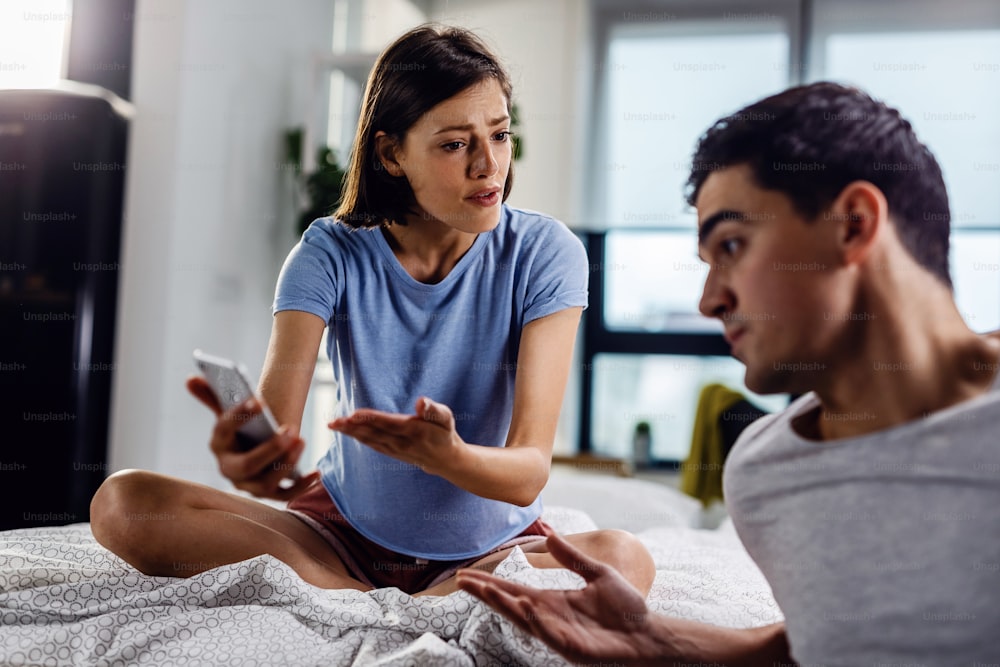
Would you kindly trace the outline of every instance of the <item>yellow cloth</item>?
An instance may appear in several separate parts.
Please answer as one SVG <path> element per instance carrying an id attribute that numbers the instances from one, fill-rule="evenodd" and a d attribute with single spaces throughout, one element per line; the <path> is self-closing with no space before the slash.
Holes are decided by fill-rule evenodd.
<path id="1" fill-rule="evenodd" d="M 720 420 L 723 413 L 745 397 L 740 393 L 732 390 L 721 384 L 716 383 L 704 386 L 700 394 L 692 434 L 692 439 L 689 457 L 682 465 L 681 478 L 681 491 L 700 500 L 704 506 L 708 506 L 714 499 L 723 500 L 722 476 L 724 459 L 722 434 L 720 427 Z"/>

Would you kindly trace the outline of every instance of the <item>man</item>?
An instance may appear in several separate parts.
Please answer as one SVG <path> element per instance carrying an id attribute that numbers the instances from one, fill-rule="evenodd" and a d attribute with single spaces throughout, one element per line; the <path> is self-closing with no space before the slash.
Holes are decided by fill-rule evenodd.
<path id="1" fill-rule="evenodd" d="M 898 112 L 855 89 L 820 82 L 771 96 L 717 122 L 700 140 L 689 181 L 689 200 L 698 210 L 700 257 L 710 265 L 699 309 L 723 322 L 733 355 L 746 365 L 746 385 L 755 392 L 804 394 L 783 412 L 760 419 L 744 432 L 726 462 L 726 505 L 743 543 L 768 580 L 786 623 L 751 629 L 727 629 L 647 613 L 644 600 L 610 568 L 598 565 L 558 538 L 550 538 L 550 552 L 589 583 L 582 591 L 535 590 L 477 572 L 462 571 L 458 583 L 572 660 L 646 664 L 774 665 L 794 661 L 809 665 L 983 664 L 1000 656 L 993 634 L 1000 625 L 1000 447 L 994 426 L 1000 405 L 1000 338 L 969 331 L 953 301 L 948 266 L 949 208 L 940 167 Z"/>

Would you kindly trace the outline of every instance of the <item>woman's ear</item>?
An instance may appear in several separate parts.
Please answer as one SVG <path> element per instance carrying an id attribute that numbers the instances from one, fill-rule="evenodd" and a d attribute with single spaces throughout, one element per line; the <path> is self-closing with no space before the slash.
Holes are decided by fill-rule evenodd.
<path id="1" fill-rule="evenodd" d="M 395 139 L 383 131 L 378 131 L 375 136 L 375 151 L 382 169 L 392 176 L 397 177 L 403 175 L 403 170 L 397 159 L 398 143 Z"/>
<path id="2" fill-rule="evenodd" d="M 858 263 L 869 255 L 882 226 L 888 222 L 888 206 L 884 195 L 878 187 L 867 181 L 859 181 L 850 182 L 837 197 L 831 206 L 828 214 L 837 224 L 837 239 L 845 263 Z"/>

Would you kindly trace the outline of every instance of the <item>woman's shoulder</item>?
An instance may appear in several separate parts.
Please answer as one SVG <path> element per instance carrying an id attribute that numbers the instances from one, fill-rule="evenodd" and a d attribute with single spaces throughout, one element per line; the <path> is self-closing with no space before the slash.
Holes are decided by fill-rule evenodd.
<path id="1" fill-rule="evenodd" d="M 304 245 L 317 246 L 323 249 L 333 251 L 342 251 L 349 248 L 370 248 L 371 233 L 376 230 L 369 228 L 358 228 L 352 227 L 332 217 L 325 217 L 314 220 L 306 229 L 302 235 L 300 243 Z"/>
<path id="2" fill-rule="evenodd" d="M 334 239 L 345 238 L 357 231 L 367 231 L 363 229 L 359 230 L 348 225 L 332 217 L 322 217 L 314 220 L 305 230 L 303 234 L 303 238 L 318 239 L 325 239 L 330 238 Z"/>
<path id="3" fill-rule="evenodd" d="M 558 226 L 567 227 L 564 223 L 553 216 L 533 209 L 512 206 L 508 204 L 504 204 L 504 213 L 507 220 L 507 224 L 518 229 L 525 229 L 538 226 Z"/>
<path id="4" fill-rule="evenodd" d="M 550 215 L 535 210 L 505 205 L 504 219 L 507 233 L 513 236 L 528 239 L 533 239 L 544 242 L 562 239 L 565 242 L 581 242 L 574 232 L 562 221 Z"/>
<path id="5" fill-rule="evenodd" d="M 587 256 L 583 240 L 563 222 L 555 217 L 533 210 L 506 206 L 501 225 L 504 233 L 495 241 L 503 246 L 499 253 L 508 257 L 508 261 L 527 268 L 529 274 L 536 276 L 540 273 L 560 272 L 571 274 L 586 272 Z"/>

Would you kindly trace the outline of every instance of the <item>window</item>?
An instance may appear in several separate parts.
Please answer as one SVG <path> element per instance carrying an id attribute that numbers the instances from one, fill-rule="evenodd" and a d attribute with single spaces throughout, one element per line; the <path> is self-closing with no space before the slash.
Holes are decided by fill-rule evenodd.
<path id="1" fill-rule="evenodd" d="M 720 383 L 730 387 L 742 387 L 743 365 L 730 357 L 695 355 L 643 355 L 602 353 L 595 356 L 593 364 L 595 403 L 603 409 L 595 411 L 591 437 L 593 454 L 618 458 L 630 458 L 632 451 L 632 439 L 639 423 L 646 422 L 650 428 L 650 453 L 653 461 L 670 462 L 685 460 L 689 450 L 700 388 L 712 383 Z M 761 409 L 771 412 L 781 410 L 788 402 L 784 396 L 760 396 L 744 390 L 746 399 Z"/>
<path id="2" fill-rule="evenodd" d="M 696 260 L 695 215 L 684 202 L 683 190 L 696 140 L 714 119 L 800 81 L 830 79 L 858 85 L 902 111 L 942 164 L 952 205 L 952 272 L 959 309 L 973 330 L 1000 329 L 1000 162 L 995 148 L 1000 142 L 1000 4 L 986 0 L 960 0 L 942 5 L 927 1 L 804 0 L 716 3 L 595 1 L 597 136 L 593 149 L 588 205 L 598 222 L 586 234 L 592 262 L 591 307 L 585 314 L 579 450 L 627 457 L 636 422 L 647 421 L 653 426 L 653 457 L 673 464 L 687 457 L 696 399 L 704 383 L 722 381 L 766 410 L 779 409 L 789 397 L 756 397 L 742 385 L 742 365 L 729 357 L 718 326 L 696 313 L 706 269 Z"/>
<path id="3" fill-rule="evenodd" d="M 663 11 L 629 10 L 618 3 L 598 11 L 598 35 L 605 45 L 597 82 L 599 133 L 591 208 L 601 212 L 604 230 L 591 233 L 588 242 L 592 265 L 590 309 L 586 310 L 579 450 L 627 459 L 636 425 L 645 420 L 650 426 L 652 459 L 674 466 L 687 456 L 698 395 L 703 385 L 719 381 L 741 392 L 761 408 L 775 411 L 787 403 L 787 397 L 755 397 L 742 383 L 742 365 L 729 357 L 718 322 L 700 316 L 697 308 L 706 269 L 697 258 L 696 217 L 683 197 L 693 149 L 709 122 L 766 94 L 783 90 L 791 77 L 798 9 L 795 2 L 776 2 L 758 6 L 752 12 L 697 9 L 677 3 L 661 3 Z"/>
<path id="4" fill-rule="evenodd" d="M 910 9 L 923 19 L 912 18 L 901 26 L 879 11 L 871 12 L 867 22 L 859 23 L 856 3 L 820 5 L 817 20 L 823 29 L 816 31 L 817 68 L 824 73 L 811 78 L 827 78 L 859 86 L 899 109 L 941 163 L 952 211 L 951 268 L 957 304 L 971 329 L 984 331 L 1000 328 L 1000 193 L 995 186 L 1000 175 L 1000 159 L 995 151 L 1000 141 L 1000 6 L 971 2 L 949 5 L 946 13 L 936 5 L 912 2 Z"/>
<path id="5" fill-rule="evenodd" d="M 7 0 L 0 9 L 0 88 L 33 88 L 49 86 L 64 76 L 64 54 L 71 15 L 69 0 Z"/>
<path id="6" fill-rule="evenodd" d="M 789 39 L 780 22 L 769 21 L 738 28 L 731 22 L 712 22 L 693 20 L 649 25 L 624 24 L 612 27 L 605 70 L 608 78 L 606 88 L 607 184 L 605 209 L 609 226 L 683 226 L 695 229 L 695 218 L 680 198 L 696 140 L 706 127 L 706 120 L 735 110 L 764 91 L 779 92 L 788 81 Z"/>

